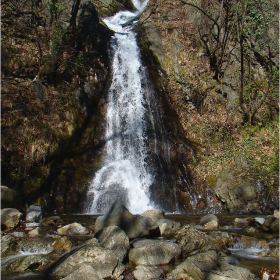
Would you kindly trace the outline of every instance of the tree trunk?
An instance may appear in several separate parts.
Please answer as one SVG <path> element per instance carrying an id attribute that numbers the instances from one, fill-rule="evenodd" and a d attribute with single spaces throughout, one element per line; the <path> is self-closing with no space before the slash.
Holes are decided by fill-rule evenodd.
<path id="1" fill-rule="evenodd" d="M 70 22 L 70 26 L 73 32 L 75 30 L 76 26 L 76 22 L 78 11 L 80 6 L 81 0 L 75 0 L 73 6 L 72 5 L 71 17 Z"/>

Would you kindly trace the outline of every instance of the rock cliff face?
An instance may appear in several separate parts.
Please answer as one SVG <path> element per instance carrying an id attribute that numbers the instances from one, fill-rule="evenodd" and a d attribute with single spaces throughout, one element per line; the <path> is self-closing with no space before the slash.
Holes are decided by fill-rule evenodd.
<path id="1" fill-rule="evenodd" d="M 255 212 L 268 210 L 265 190 L 269 189 L 278 196 L 272 188 L 274 179 L 260 190 L 258 185 L 261 181 L 249 178 L 255 172 L 263 179 L 261 169 L 254 169 L 254 164 L 249 158 L 258 156 L 256 150 L 261 149 L 270 150 L 271 155 L 279 153 L 276 146 L 264 147 L 256 140 L 249 149 L 246 143 L 248 138 L 257 139 L 267 132 L 261 131 L 249 135 L 242 125 L 247 122 L 254 124 L 254 119 L 264 124 L 265 115 L 277 114 L 278 109 L 265 105 L 269 100 L 276 105 L 277 100 L 272 97 L 277 91 L 277 81 L 272 87 L 272 76 L 278 72 L 278 52 L 277 43 L 273 39 L 278 29 L 277 17 L 271 18 L 272 13 L 277 15 L 277 3 L 256 6 L 252 3 L 241 7 L 236 1 L 213 1 L 185 0 L 171 1 L 150 0 L 138 26 L 139 42 L 142 49 L 143 57 L 157 88 L 163 88 L 169 97 L 171 107 L 175 110 L 184 129 L 184 134 L 196 146 L 197 157 L 186 162 L 191 169 L 195 184 L 183 184 L 179 192 L 180 201 L 187 211 L 206 211 Z M 239 15 L 246 16 L 246 22 L 241 24 L 235 17 Z M 279 204 L 273 198 L 269 203 L 275 207 Z M 266 98 L 253 96 L 254 90 Z M 221 187 L 220 181 L 226 181 L 227 186 Z M 260 84 L 265 85 L 266 89 L 260 89 Z M 267 161 L 265 155 L 259 161 Z M 263 21 L 257 25 L 259 16 Z M 265 202 L 260 200 L 262 196 L 266 197 Z M 227 181 L 228 176 L 235 179 Z M 245 154 L 250 150 L 251 155 Z M 271 141 L 274 137 L 272 132 Z"/>
<path id="2" fill-rule="evenodd" d="M 105 89 L 110 70 L 109 43 L 111 33 L 107 27 L 100 22 L 95 6 L 89 1 L 82 1 L 75 18 L 76 26 L 69 26 L 72 11 L 76 6 L 69 6 L 67 1 L 60 1 L 61 6 L 49 7 L 43 2 L 34 8 L 31 0 L 27 2 L 25 7 L 17 6 L 16 0 L 9 5 L 15 9 L 15 15 L 11 15 L 8 5 L 4 5 L 3 47 L 2 66 L 2 138 L 2 182 L 18 190 L 26 204 L 30 204 L 36 201 L 50 211 L 55 209 L 60 212 L 72 212 L 79 211 L 83 193 L 86 185 L 91 179 L 100 159 L 99 149 L 103 144 L 103 134 L 105 102 Z M 25 21 L 29 19 L 21 11 L 26 11 L 27 16 L 31 8 L 43 21 L 35 22 L 33 31 L 28 35 L 29 26 Z M 11 34 L 10 27 L 17 15 L 20 20 L 21 24 L 15 23 L 15 31 Z M 51 17 L 59 13 L 55 19 Z M 9 38 L 14 38 L 12 42 Z"/>

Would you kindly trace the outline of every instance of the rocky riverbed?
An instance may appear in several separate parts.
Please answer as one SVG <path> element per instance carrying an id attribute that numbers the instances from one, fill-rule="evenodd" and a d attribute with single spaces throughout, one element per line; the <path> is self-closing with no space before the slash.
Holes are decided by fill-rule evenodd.
<path id="1" fill-rule="evenodd" d="M 164 279 L 175 280 L 192 279 L 196 280 L 203 279 L 219 280 L 226 279 L 278 279 L 279 237 L 279 211 L 266 216 L 229 217 L 210 214 L 205 216 L 167 215 L 158 210 L 149 210 L 140 215 L 132 215 L 124 205 L 116 202 L 104 216 L 89 216 L 82 215 L 42 217 L 42 209 L 38 206 L 32 205 L 23 213 L 13 208 L 6 208 L 1 210 L 1 234 L 2 244 L 1 249 L 2 279 L 118 279 L 133 280 Z"/>

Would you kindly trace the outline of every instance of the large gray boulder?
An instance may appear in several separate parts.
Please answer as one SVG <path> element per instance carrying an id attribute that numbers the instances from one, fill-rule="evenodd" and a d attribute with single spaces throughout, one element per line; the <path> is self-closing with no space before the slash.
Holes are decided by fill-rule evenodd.
<path id="1" fill-rule="evenodd" d="M 133 247 L 129 252 L 129 262 L 134 265 L 138 265 L 153 266 L 167 264 L 172 260 L 180 255 L 181 251 L 178 245 L 174 243 L 168 241 L 158 240 L 142 239 L 138 239 L 132 242 Z"/>
<path id="2" fill-rule="evenodd" d="M 178 244 L 182 251 L 182 254 L 184 257 L 211 250 L 213 250 L 217 251 L 222 250 L 217 240 L 209 236 L 205 233 L 198 230 L 191 226 L 187 225 L 180 229 L 176 235 L 176 239 Z"/>
<path id="3" fill-rule="evenodd" d="M 85 243 L 80 249 L 74 250 L 72 254 L 67 257 L 56 267 L 52 273 L 53 276 L 62 277 L 68 277 L 65 279 L 92 279 L 117 278 L 124 270 L 124 266 L 120 263 L 118 258 L 112 251 L 100 246 L 96 238 L 92 238 Z M 82 272 L 86 271 L 87 273 Z M 74 278 L 78 276 L 78 278 Z"/>
<path id="4" fill-rule="evenodd" d="M 149 235 L 149 228 L 150 223 L 143 223 L 142 219 L 138 217 L 133 216 L 125 206 L 121 202 L 116 201 L 111 207 L 108 212 L 104 215 L 97 218 L 95 224 L 95 231 L 97 232 L 104 227 L 113 226 L 117 226 L 123 230 L 130 239 L 141 237 Z"/>
<path id="5" fill-rule="evenodd" d="M 120 262 L 122 262 L 127 253 L 130 246 L 129 243 L 129 239 L 125 232 L 118 227 L 116 226 L 110 226 L 104 228 L 96 235 L 95 236 L 99 241 L 99 242 L 103 247 L 108 249 L 115 253 L 115 254 L 118 258 Z"/>
<path id="6" fill-rule="evenodd" d="M 1 238 L 1 256 L 3 257 L 7 255 L 15 253 L 17 249 L 17 243 L 15 237 L 14 237 L 10 235 L 3 235 Z"/>
<path id="7" fill-rule="evenodd" d="M 21 211 L 22 205 L 19 195 L 16 191 L 6 186 L 1 186 L 1 209 L 6 208 L 15 208 Z"/>
<path id="8" fill-rule="evenodd" d="M 64 235 L 79 235 L 88 234 L 89 232 L 85 227 L 80 224 L 75 222 L 76 223 L 69 224 L 62 227 L 58 229 L 57 230 L 58 233 Z"/>
<path id="9" fill-rule="evenodd" d="M 12 228 L 16 227 L 19 223 L 21 218 L 22 218 L 22 213 L 17 210 L 18 209 L 12 208 L 4 208 L 6 209 L 1 209 L 1 226 L 5 228 Z"/>
<path id="10" fill-rule="evenodd" d="M 177 280 L 181 279 L 198 280 L 206 279 L 213 280 L 222 280 L 231 279 L 240 280 L 247 279 L 245 280 L 255 279 L 254 275 L 247 269 L 231 265 L 227 262 L 227 258 L 225 254 L 213 250 L 209 250 L 209 251 L 197 254 L 192 256 L 188 258 L 169 273 L 167 279 Z"/>
<path id="11" fill-rule="evenodd" d="M 86 264 L 81 264 L 81 266 L 76 270 L 71 273 L 67 276 L 61 279 L 66 280 L 78 280 L 76 279 L 85 280 L 93 280 L 91 279 L 98 280 L 102 280 L 102 279 L 95 269 L 90 265 L 85 263 Z"/>

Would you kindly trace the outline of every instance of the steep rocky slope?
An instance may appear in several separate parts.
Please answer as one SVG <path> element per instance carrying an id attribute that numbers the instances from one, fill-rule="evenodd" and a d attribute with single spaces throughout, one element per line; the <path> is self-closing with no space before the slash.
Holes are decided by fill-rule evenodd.
<path id="1" fill-rule="evenodd" d="M 142 47 L 147 65 L 152 75 L 156 76 L 154 64 L 164 75 L 164 83 L 171 100 L 172 107 L 176 111 L 187 137 L 196 145 L 197 157 L 187 164 L 192 167 L 194 182 L 193 191 L 202 195 L 195 205 L 197 211 L 213 207 L 212 211 L 220 211 L 215 205 L 216 198 L 222 201 L 222 206 L 231 211 L 266 211 L 269 206 L 274 207 L 279 203 L 273 198 L 277 196 L 278 149 L 278 109 L 277 105 L 278 93 L 278 41 L 274 39 L 278 37 L 277 4 L 264 1 L 261 6 L 250 2 L 246 7 L 235 1 L 159 1 L 149 1 L 148 7 L 142 17 L 139 27 L 139 42 Z M 188 211 L 192 211 L 194 202 L 187 186 L 181 193 L 181 198 Z M 246 21 L 241 23 L 239 16 L 244 16 Z M 245 34 L 242 42 L 240 36 L 241 30 Z M 153 56 L 154 62 L 150 63 Z M 261 196 L 263 201 L 258 201 Z"/>
<path id="2" fill-rule="evenodd" d="M 104 91 L 109 74 L 110 61 L 108 55 L 110 32 L 100 21 L 93 3 L 85 1 L 79 5 L 79 10 L 75 17 L 76 24 L 72 26 L 68 23 L 73 17 L 74 3 L 72 7 L 67 1 L 61 1 L 48 3 L 44 1 L 35 6 L 33 0 L 18 6 L 17 1 L 3 2 L 2 55 L 2 183 L 19 191 L 25 202 L 29 204 L 37 200 L 46 208 L 56 209 L 60 212 L 77 211 L 85 186 L 90 180 L 100 157 L 98 150 L 103 144 L 102 139 L 102 121 L 104 113 Z"/>

